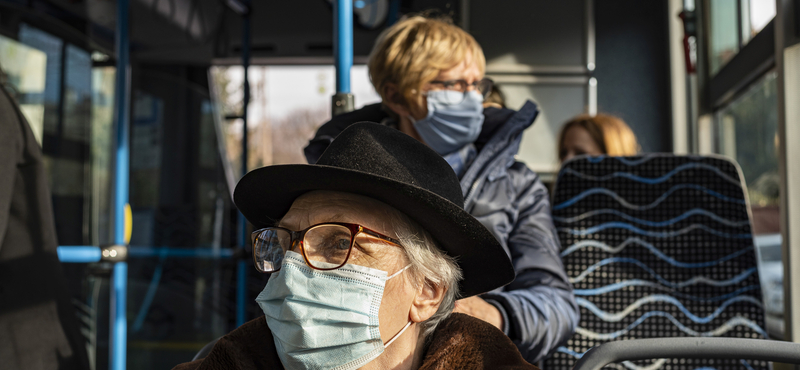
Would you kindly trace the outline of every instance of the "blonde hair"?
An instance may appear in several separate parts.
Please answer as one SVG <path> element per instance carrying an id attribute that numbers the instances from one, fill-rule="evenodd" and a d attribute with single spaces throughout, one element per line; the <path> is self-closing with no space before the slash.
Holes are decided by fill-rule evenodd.
<path id="1" fill-rule="evenodd" d="M 421 98 L 420 92 L 425 84 L 434 80 L 440 72 L 454 67 L 471 58 L 471 63 L 476 63 L 481 73 L 485 72 L 485 59 L 482 49 L 473 37 L 446 18 L 433 18 L 417 15 L 407 18 L 388 28 L 379 35 L 369 57 L 368 67 L 370 79 L 374 87 L 384 101 L 387 101 L 386 89 L 389 84 L 394 84 L 403 101 L 396 102 L 406 105 L 415 100 L 419 102 Z"/>
<path id="2" fill-rule="evenodd" d="M 563 125 L 558 137 L 558 153 L 560 160 L 562 157 L 565 134 L 570 128 L 577 126 L 586 130 L 604 154 L 611 156 L 623 156 L 634 155 L 638 153 L 640 149 L 635 136 L 633 132 L 627 124 L 621 119 L 615 116 L 606 114 L 598 114 L 594 116 L 584 114 L 575 117 Z"/>

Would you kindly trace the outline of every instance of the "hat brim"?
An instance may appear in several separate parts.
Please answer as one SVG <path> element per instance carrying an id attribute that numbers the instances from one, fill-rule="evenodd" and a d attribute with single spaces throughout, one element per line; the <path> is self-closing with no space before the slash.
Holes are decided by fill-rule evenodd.
<path id="1" fill-rule="evenodd" d="M 408 216 L 429 232 L 447 254 L 455 258 L 463 273 L 463 280 L 459 283 L 460 297 L 467 297 L 487 292 L 510 283 L 515 275 L 508 255 L 488 229 L 458 205 L 434 193 L 420 187 L 360 171 L 321 165 L 274 165 L 252 171 L 243 177 L 237 185 L 234 194 L 235 204 L 248 220 L 257 228 L 272 226 L 287 213 L 295 199 L 308 192 L 316 190 L 340 191 L 362 195 L 384 202 Z"/>

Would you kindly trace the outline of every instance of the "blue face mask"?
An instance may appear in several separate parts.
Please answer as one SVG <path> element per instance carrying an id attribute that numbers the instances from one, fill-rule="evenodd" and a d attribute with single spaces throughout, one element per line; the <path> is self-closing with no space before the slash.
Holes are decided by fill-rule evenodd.
<path id="1" fill-rule="evenodd" d="M 338 269 L 325 271 L 311 269 L 297 252 L 287 251 L 280 271 L 271 276 L 266 286 L 256 299 L 265 314 L 267 323 L 272 333 L 279 358 L 286 369 L 337 369 L 342 370 L 359 368 L 377 357 L 410 326 L 411 321 L 385 345 L 380 338 L 378 314 L 386 281 L 406 270 L 410 265 L 390 276 L 384 271 L 351 264 L 347 264 Z"/>
<path id="2" fill-rule="evenodd" d="M 427 92 L 428 116 L 417 121 L 412 116 L 408 117 L 425 143 L 441 155 L 445 155 L 455 151 L 475 141 L 479 137 L 484 119 L 483 112 L 483 96 L 477 91 L 471 91 L 464 94 L 458 91 L 446 90 L 432 90 Z M 463 101 L 457 104 L 452 104 L 448 102 L 461 100 L 463 96 Z"/>

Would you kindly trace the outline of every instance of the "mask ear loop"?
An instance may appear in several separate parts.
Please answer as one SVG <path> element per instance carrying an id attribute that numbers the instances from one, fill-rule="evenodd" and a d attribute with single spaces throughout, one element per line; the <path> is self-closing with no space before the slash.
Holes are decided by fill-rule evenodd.
<path id="1" fill-rule="evenodd" d="M 388 347 L 391 343 L 395 341 L 413 322 L 409 320 L 409 322 L 393 337 L 386 343 L 384 344 L 384 348 Z M 402 269 L 388 277 L 387 280 L 388 280 L 398 275 L 406 270 L 411 267 L 411 263 Z"/>
<path id="2" fill-rule="evenodd" d="M 400 331 L 385 344 L 384 345 L 384 349 L 388 347 L 391 344 L 398 338 L 402 335 L 402 333 L 414 322 L 410 321 L 404 326 L 404 328 Z"/>
<path id="3" fill-rule="evenodd" d="M 390 276 L 387 277 L 387 281 L 388 280 L 398 275 L 406 270 L 412 266 L 410 264 L 408 265 L 402 269 L 395 273 Z"/>

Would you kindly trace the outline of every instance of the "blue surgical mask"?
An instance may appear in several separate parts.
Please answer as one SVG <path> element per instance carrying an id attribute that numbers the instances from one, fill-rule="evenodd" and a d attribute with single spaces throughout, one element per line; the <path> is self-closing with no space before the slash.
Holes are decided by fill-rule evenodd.
<path id="1" fill-rule="evenodd" d="M 406 270 L 410 265 L 390 276 L 384 271 L 357 265 L 347 264 L 338 269 L 326 271 L 311 269 L 299 253 L 287 251 L 280 271 L 271 276 L 266 286 L 256 299 L 265 314 L 267 323 L 272 333 L 279 358 L 286 369 L 354 369 L 365 365 L 377 357 L 410 326 L 410 322 L 386 344 L 381 341 L 378 314 L 386 281 Z"/>
<path id="2" fill-rule="evenodd" d="M 465 94 L 459 91 L 445 90 L 432 90 L 427 92 L 428 115 L 424 119 L 416 120 L 412 116 L 408 117 L 425 143 L 441 155 L 445 155 L 457 150 L 476 140 L 480 133 L 484 119 L 483 112 L 483 96 L 477 91 L 470 91 Z M 462 102 L 455 104 L 447 103 L 460 100 Z"/>

